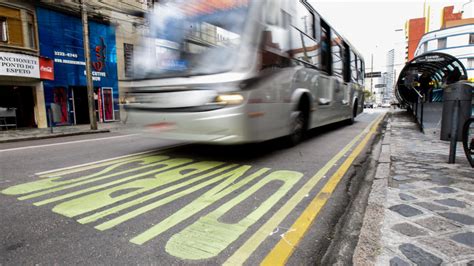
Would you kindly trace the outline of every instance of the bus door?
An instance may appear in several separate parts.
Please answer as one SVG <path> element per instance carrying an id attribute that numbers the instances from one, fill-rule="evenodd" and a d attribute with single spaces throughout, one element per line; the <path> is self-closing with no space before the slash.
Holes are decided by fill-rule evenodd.
<path id="1" fill-rule="evenodd" d="M 316 122 L 319 124 L 324 124 L 330 119 L 333 112 L 334 104 L 334 87 L 335 81 L 331 78 L 332 72 L 331 40 L 331 30 L 328 24 L 322 19 L 320 22 L 321 27 L 320 36 L 321 43 L 320 48 L 321 57 L 320 55 L 320 71 L 318 76 L 317 91 L 316 95 L 317 99 L 318 108 L 316 116 Z"/>
<path id="2" fill-rule="evenodd" d="M 337 33 L 333 33 L 332 38 L 332 57 L 333 75 L 332 77 L 334 81 L 334 110 L 331 117 L 334 120 L 338 120 L 342 116 L 344 116 L 347 112 L 347 105 L 344 104 L 345 94 L 347 90 L 347 84 L 345 81 L 344 72 L 345 66 L 344 61 L 344 47 L 342 39 Z"/>
<path id="3" fill-rule="evenodd" d="M 343 53 L 342 51 L 343 56 L 342 60 L 343 62 L 343 80 L 344 84 L 343 89 L 343 93 L 341 103 L 343 106 L 350 107 L 351 103 L 350 101 L 351 97 L 351 92 L 355 91 L 355 87 L 354 85 L 351 81 L 351 52 L 349 46 L 346 42 L 343 42 Z M 350 110 L 351 112 L 352 108 L 345 108 Z"/>

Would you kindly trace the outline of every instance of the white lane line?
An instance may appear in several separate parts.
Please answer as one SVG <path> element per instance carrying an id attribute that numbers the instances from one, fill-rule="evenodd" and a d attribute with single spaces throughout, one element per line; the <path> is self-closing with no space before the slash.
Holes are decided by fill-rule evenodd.
<path id="1" fill-rule="evenodd" d="M 162 147 L 162 148 L 145 151 L 126 155 L 120 156 L 92 162 L 61 168 L 35 173 L 35 175 L 42 175 L 54 172 L 58 172 L 60 171 L 67 170 L 75 168 L 87 166 L 91 165 L 105 162 L 119 159 L 124 158 L 131 157 L 139 155 L 154 153 L 167 151 L 167 150 L 181 146 L 186 144 L 187 143 L 183 143 L 179 144 L 176 144 Z"/>
<path id="2" fill-rule="evenodd" d="M 139 134 L 128 134 L 130 135 L 125 135 L 109 137 L 104 138 L 92 139 L 74 141 L 57 143 L 40 145 L 22 147 L 16 148 L 6 149 L 0 150 L 0 153 L 4 152 L 21 150 L 39 148 L 63 145 L 80 143 L 96 141 L 113 139 L 129 137 L 137 135 L 141 135 Z"/>

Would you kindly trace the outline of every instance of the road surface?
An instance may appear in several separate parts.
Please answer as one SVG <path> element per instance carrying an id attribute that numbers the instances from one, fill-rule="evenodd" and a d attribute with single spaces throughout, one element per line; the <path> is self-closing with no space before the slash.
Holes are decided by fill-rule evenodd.
<path id="1" fill-rule="evenodd" d="M 334 225 L 344 208 L 347 197 L 345 187 L 350 181 L 349 166 L 362 156 L 374 137 L 376 127 L 383 115 L 384 110 L 371 110 L 359 116 L 353 125 L 336 125 L 313 130 L 307 140 L 296 147 L 286 148 L 278 140 L 252 145 L 218 147 L 164 141 L 145 135 L 122 132 L 0 144 L 0 264 L 10 265 L 39 264 L 183 264 L 220 264 L 273 265 L 283 263 L 302 265 L 318 262 L 328 244 Z"/>

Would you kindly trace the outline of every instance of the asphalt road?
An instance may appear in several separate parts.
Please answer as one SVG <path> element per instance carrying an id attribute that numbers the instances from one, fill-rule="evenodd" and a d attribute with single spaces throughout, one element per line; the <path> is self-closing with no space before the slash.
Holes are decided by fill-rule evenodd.
<path id="1" fill-rule="evenodd" d="M 300 265 L 314 263 L 320 257 L 334 224 L 344 207 L 344 184 L 348 182 L 347 168 L 361 151 L 369 146 L 375 132 L 369 127 L 382 116 L 383 110 L 371 110 L 358 117 L 353 125 L 336 125 L 314 130 L 306 141 L 296 147 L 286 148 L 277 140 L 259 144 L 221 147 L 178 143 L 160 140 L 142 134 L 112 133 L 0 144 L 0 265 L 51 264 L 155 264 L 161 265 L 204 264 L 271 264 L 284 263 Z"/>

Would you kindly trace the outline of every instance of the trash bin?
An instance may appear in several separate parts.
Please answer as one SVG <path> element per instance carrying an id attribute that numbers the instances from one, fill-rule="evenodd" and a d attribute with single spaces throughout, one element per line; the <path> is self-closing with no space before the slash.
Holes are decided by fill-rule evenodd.
<path id="1" fill-rule="evenodd" d="M 451 84 L 444 89 L 442 117 L 441 126 L 441 130 L 440 139 L 446 141 L 451 140 L 451 135 L 452 125 L 454 121 L 453 114 L 455 105 L 459 102 L 458 117 L 457 141 L 462 141 L 462 129 L 465 121 L 471 117 L 472 103 L 472 96 L 473 84 L 465 81 L 461 81 L 456 83 Z"/>

